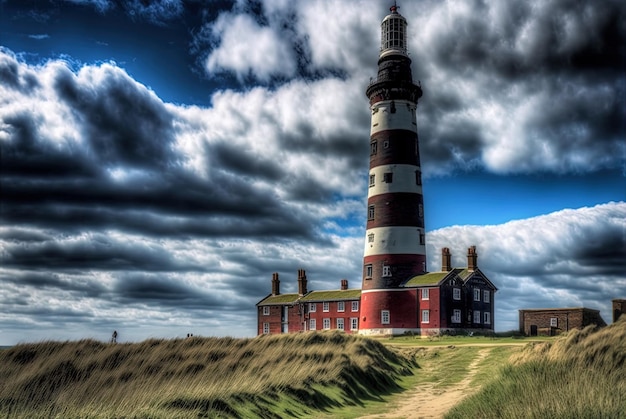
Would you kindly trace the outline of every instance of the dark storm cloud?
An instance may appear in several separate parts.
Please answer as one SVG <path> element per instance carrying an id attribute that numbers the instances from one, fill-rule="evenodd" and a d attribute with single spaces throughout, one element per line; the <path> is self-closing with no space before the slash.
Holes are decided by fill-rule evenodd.
<path id="1" fill-rule="evenodd" d="M 420 27 L 410 26 L 417 42 L 413 56 L 413 75 L 423 81 L 425 94 L 418 112 L 422 150 L 428 172 L 437 172 L 442 167 L 459 167 L 458 158 L 471 162 L 469 169 L 478 163 L 498 172 L 538 171 L 575 172 L 618 167 L 622 140 L 625 136 L 623 99 L 626 94 L 626 77 L 624 72 L 626 29 L 626 7 L 620 1 L 593 2 L 583 1 L 489 2 L 477 1 L 439 4 L 431 3 L 427 21 L 418 16 Z"/>
<path id="2" fill-rule="evenodd" d="M 23 289 L 54 289 L 71 292 L 78 297 L 85 297 L 94 298 L 102 296 L 108 291 L 104 285 L 93 279 L 77 278 L 72 279 L 62 278 L 60 274 L 49 272 L 29 272 L 27 266 L 23 271 L 13 272 L 10 274 L 2 274 L 0 277 L 5 283 L 12 283 Z M 6 265 L 7 269 L 14 266 Z"/>

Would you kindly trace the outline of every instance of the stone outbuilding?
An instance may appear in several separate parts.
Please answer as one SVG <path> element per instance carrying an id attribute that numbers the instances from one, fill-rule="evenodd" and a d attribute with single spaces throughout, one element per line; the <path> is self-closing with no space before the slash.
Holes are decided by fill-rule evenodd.
<path id="1" fill-rule="evenodd" d="M 527 336 L 533 336 L 542 335 L 553 336 L 574 329 L 581 329 L 589 325 L 595 325 L 601 327 L 607 326 L 605 322 L 600 315 L 600 311 L 587 308 L 581 307 L 579 308 L 556 308 L 534 309 L 525 309 L 519 310 L 519 328 L 520 332 Z"/>

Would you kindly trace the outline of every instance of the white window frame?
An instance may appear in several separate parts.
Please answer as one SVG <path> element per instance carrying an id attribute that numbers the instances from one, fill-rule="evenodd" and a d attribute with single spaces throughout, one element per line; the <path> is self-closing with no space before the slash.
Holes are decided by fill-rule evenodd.
<path id="1" fill-rule="evenodd" d="M 453 315 L 451 321 L 453 323 L 461 323 L 462 313 L 460 309 L 454 309 L 453 311 Z"/>
<path id="2" fill-rule="evenodd" d="M 473 314 L 473 323 L 480 324 L 481 324 L 481 313 L 479 310 L 475 310 Z"/>
<path id="3" fill-rule="evenodd" d="M 345 312 L 345 305 L 344 301 L 338 301 L 337 304 L 337 311 L 340 312 Z"/>
<path id="4" fill-rule="evenodd" d="M 375 205 L 372 205 L 368 206 L 368 220 L 374 220 L 375 218 Z"/>
<path id="5" fill-rule="evenodd" d="M 383 265 L 383 271 L 382 276 L 384 277 L 388 277 L 392 276 L 391 273 L 391 266 L 389 265 Z"/>
<path id="6" fill-rule="evenodd" d="M 373 268 L 372 264 L 367 264 L 366 266 L 365 264 L 366 278 L 372 278 L 373 274 Z"/>
<path id="7" fill-rule="evenodd" d="M 329 309 L 329 302 L 323 302 L 323 312 L 327 312 L 331 311 Z"/>
<path id="8" fill-rule="evenodd" d="M 483 314 L 484 320 L 484 324 L 491 324 L 491 319 L 490 312 L 485 311 Z"/>
<path id="9" fill-rule="evenodd" d="M 317 319 L 313 318 L 309 320 L 309 330 L 311 331 L 315 331 L 316 329 L 316 320 Z"/>
<path id="10" fill-rule="evenodd" d="M 462 289 L 454 287 L 456 288 L 453 288 L 453 299 L 456 300 L 461 300 L 461 290 Z"/>
<path id="11" fill-rule="evenodd" d="M 424 323 L 429 323 L 429 310 L 422 310 L 421 322 Z"/>
<path id="12" fill-rule="evenodd" d="M 359 310 L 359 301 L 352 301 L 351 307 L 351 311 L 354 312 L 358 312 Z"/>
<path id="13" fill-rule="evenodd" d="M 429 289 L 427 288 L 422 288 L 421 291 L 421 299 L 424 300 L 429 300 Z"/>
<path id="14" fill-rule="evenodd" d="M 345 325 L 344 320 L 343 318 L 337 318 L 336 321 L 336 328 L 339 330 L 345 330 L 344 325 Z"/>
<path id="15" fill-rule="evenodd" d="M 390 324 L 390 311 L 388 310 L 381 310 L 381 324 Z"/>
<path id="16" fill-rule="evenodd" d="M 263 306 L 263 315 L 265 316 L 270 315 L 270 306 Z"/>
<path id="17" fill-rule="evenodd" d="M 556 317 L 551 317 L 550 320 L 550 327 L 558 327 L 558 318 Z"/>
<path id="18" fill-rule="evenodd" d="M 270 323 L 266 322 L 264 322 L 263 325 L 263 334 L 269 334 L 270 332 Z"/>
<path id="19" fill-rule="evenodd" d="M 350 319 L 351 325 L 351 330 L 358 330 L 358 319 L 357 317 L 353 317 Z"/>
<path id="20" fill-rule="evenodd" d="M 482 301 L 480 299 L 480 289 L 478 288 L 474 288 L 474 301 L 478 302 Z"/>
<path id="21" fill-rule="evenodd" d="M 323 318 L 323 330 L 330 330 L 331 328 L 331 323 L 330 318 Z"/>
<path id="22" fill-rule="evenodd" d="M 309 312 L 316 312 L 316 303 L 309 303 Z"/>
<path id="23" fill-rule="evenodd" d="M 490 303 L 490 291 L 488 290 L 484 290 L 483 293 L 483 301 L 486 303 Z"/>
<path id="24" fill-rule="evenodd" d="M 369 187 L 374 187 L 375 185 L 375 174 L 370 174 L 369 179 Z"/>

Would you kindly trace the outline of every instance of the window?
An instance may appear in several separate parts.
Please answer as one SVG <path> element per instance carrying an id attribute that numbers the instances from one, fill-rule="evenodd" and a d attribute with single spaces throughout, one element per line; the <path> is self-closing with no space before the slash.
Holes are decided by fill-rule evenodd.
<path id="1" fill-rule="evenodd" d="M 323 321 L 323 329 L 325 330 L 329 330 L 331 327 L 331 323 L 330 318 L 324 318 Z"/>
<path id="2" fill-rule="evenodd" d="M 419 204 L 418 207 L 418 215 L 419 217 L 423 217 L 424 213 L 423 212 L 423 204 Z"/>
<path id="3" fill-rule="evenodd" d="M 391 267 L 387 265 L 383 265 L 383 272 L 382 276 L 385 277 L 390 277 L 391 275 Z"/>
<path id="4" fill-rule="evenodd" d="M 453 309 L 452 323 L 461 323 L 461 310 L 457 309 L 455 309 L 454 311 Z"/>
<path id="5" fill-rule="evenodd" d="M 352 318 L 350 319 L 351 323 L 351 330 L 358 330 L 358 318 Z"/>
<path id="6" fill-rule="evenodd" d="M 329 302 L 323 302 L 323 312 L 329 312 Z"/>
<path id="7" fill-rule="evenodd" d="M 416 172 L 415 170 L 415 177 L 416 185 L 422 185 L 421 171 L 417 170 Z"/>
<path id="8" fill-rule="evenodd" d="M 550 318 L 550 327 L 558 327 L 558 318 L 554 317 Z"/>
<path id="9" fill-rule="evenodd" d="M 344 312 L 345 310 L 345 305 L 344 301 L 341 301 L 337 302 L 337 311 L 340 312 Z"/>
<path id="10" fill-rule="evenodd" d="M 491 322 L 490 316 L 490 312 L 484 312 L 484 324 L 490 324 Z"/>
<path id="11" fill-rule="evenodd" d="M 460 300 L 461 298 L 461 292 L 460 288 L 453 288 L 453 299 L 456 300 Z"/>
<path id="12" fill-rule="evenodd" d="M 263 323 L 263 334 L 269 334 L 270 332 L 270 324 L 266 322 L 267 323 Z"/>
<path id="13" fill-rule="evenodd" d="M 385 140 L 383 143 L 383 147 L 386 149 L 389 148 L 389 140 Z"/>
<path id="14" fill-rule="evenodd" d="M 373 243 L 374 241 L 375 235 L 374 233 L 370 233 L 368 236 L 368 241 L 369 243 Z"/>
<path id="15" fill-rule="evenodd" d="M 375 207 L 374 205 L 370 205 L 368 208 L 368 220 L 373 220 L 375 216 Z"/>
<path id="16" fill-rule="evenodd" d="M 270 315 L 270 307 L 268 306 L 263 306 L 263 315 Z"/>
<path id="17" fill-rule="evenodd" d="M 477 310 L 478 311 L 474 311 L 473 319 L 474 323 L 476 323 L 480 324 L 481 322 L 481 312 Z"/>
<path id="18" fill-rule="evenodd" d="M 391 172 L 387 172 L 383 174 L 383 182 L 388 183 L 392 183 L 393 181 L 393 173 Z"/>
<path id="19" fill-rule="evenodd" d="M 343 318 L 339 318 L 335 321 L 337 322 L 337 329 L 340 330 L 344 330 L 344 320 Z"/>
<path id="20" fill-rule="evenodd" d="M 390 322 L 390 314 L 389 310 L 381 310 L 381 323 L 384 324 L 389 324 Z"/>
<path id="21" fill-rule="evenodd" d="M 316 312 L 316 303 L 309 303 L 309 312 Z"/>
<path id="22" fill-rule="evenodd" d="M 313 331 L 316 330 L 316 319 L 310 319 L 309 324 L 309 330 Z"/>
<path id="23" fill-rule="evenodd" d="M 377 141 L 373 141 L 370 143 L 371 149 L 371 155 L 375 155 L 377 152 Z"/>
<path id="24" fill-rule="evenodd" d="M 372 173 L 369 177 L 369 185 L 370 187 L 374 187 L 375 185 L 375 175 L 373 174 Z"/>
<path id="25" fill-rule="evenodd" d="M 474 288 L 474 301 L 480 301 L 480 289 L 476 288 Z"/>
<path id="26" fill-rule="evenodd" d="M 421 290 L 422 300 L 429 300 L 429 290 L 428 288 L 424 288 Z"/>
<path id="27" fill-rule="evenodd" d="M 353 312 L 358 312 L 359 308 L 359 302 L 357 301 L 352 301 L 352 305 L 351 310 Z"/>
<path id="28" fill-rule="evenodd" d="M 422 323 L 429 323 L 429 310 L 422 310 Z"/>
<path id="29" fill-rule="evenodd" d="M 373 269 L 371 264 L 367 264 L 369 265 L 365 265 L 365 270 L 366 278 L 371 278 L 373 274 Z"/>
<path id="30" fill-rule="evenodd" d="M 419 238 L 420 242 L 420 245 L 425 245 L 425 237 L 424 233 L 420 232 Z"/>
<path id="31" fill-rule="evenodd" d="M 483 300 L 485 303 L 489 303 L 490 301 L 490 291 L 488 290 L 484 290 L 483 293 Z"/>

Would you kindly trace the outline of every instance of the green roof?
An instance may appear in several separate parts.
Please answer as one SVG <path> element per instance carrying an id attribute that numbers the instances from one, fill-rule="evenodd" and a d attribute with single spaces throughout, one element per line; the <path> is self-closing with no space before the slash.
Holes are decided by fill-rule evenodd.
<path id="1" fill-rule="evenodd" d="M 360 298 L 361 294 L 361 289 L 350 289 L 348 290 L 339 290 L 317 291 L 313 291 L 309 293 L 300 300 L 302 301 L 328 301 L 351 300 L 355 300 Z"/>
<path id="2" fill-rule="evenodd" d="M 452 272 L 431 272 L 433 273 L 428 273 L 421 275 L 415 276 L 409 279 L 404 285 L 404 287 L 409 287 L 427 285 L 437 285 L 442 280 Z"/>
<path id="3" fill-rule="evenodd" d="M 294 303 L 300 298 L 300 294 L 281 294 L 277 295 L 271 295 L 266 298 L 257 304 L 259 305 L 264 305 L 283 304 Z"/>

